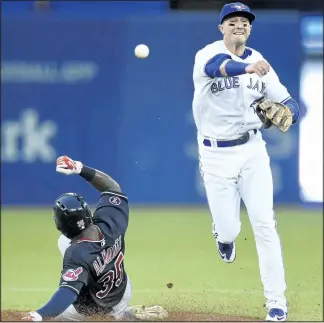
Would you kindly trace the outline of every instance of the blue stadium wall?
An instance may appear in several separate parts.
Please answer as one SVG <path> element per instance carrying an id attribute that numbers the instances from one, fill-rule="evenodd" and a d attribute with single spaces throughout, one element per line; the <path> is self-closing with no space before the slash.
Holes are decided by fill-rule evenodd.
<path id="1" fill-rule="evenodd" d="M 66 154 L 89 165 L 107 172 L 117 179 L 133 204 L 200 204 L 206 201 L 198 169 L 196 131 L 192 116 L 191 104 L 193 93 L 192 72 L 194 57 L 197 50 L 221 36 L 217 29 L 218 13 L 172 13 L 161 3 L 148 10 L 152 13 L 121 15 L 122 10 L 105 15 L 101 12 L 81 14 L 67 8 L 49 13 L 38 13 L 6 9 L 1 28 L 2 87 L 1 104 L 2 111 L 1 180 L 3 205 L 49 205 L 62 192 L 76 191 L 92 202 L 96 201 L 97 193 L 80 178 L 63 176 L 55 172 L 55 161 L 57 156 Z M 298 12 L 281 12 L 258 12 L 249 45 L 260 51 L 276 70 L 283 84 L 287 86 L 292 96 L 299 99 L 299 74 L 301 55 Z M 298 170 L 298 126 L 293 126 L 288 133 L 282 134 L 273 129 L 264 132 L 271 159 L 275 188 L 275 202 L 280 203 L 299 203 Z M 140 61 L 133 55 L 134 47 L 140 43 L 148 44 L 151 51 L 150 58 Z"/>

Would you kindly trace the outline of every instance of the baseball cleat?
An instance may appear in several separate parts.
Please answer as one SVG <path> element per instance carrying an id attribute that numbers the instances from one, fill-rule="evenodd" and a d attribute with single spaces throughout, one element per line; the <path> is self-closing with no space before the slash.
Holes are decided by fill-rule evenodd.
<path id="1" fill-rule="evenodd" d="M 164 319 L 168 317 L 168 312 L 161 306 L 155 306 L 149 307 L 142 305 L 138 305 L 129 308 L 134 317 L 138 320 L 145 321 L 151 321 L 160 320 Z"/>
<path id="2" fill-rule="evenodd" d="M 235 261 L 236 257 L 236 251 L 235 244 L 234 242 L 227 244 L 226 243 L 222 243 L 216 240 L 217 248 L 218 246 L 218 251 L 220 255 L 224 262 L 229 263 L 231 263 Z"/>
<path id="3" fill-rule="evenodd" d="M 286 321 L 287 317 L 287 313 L 283 310 L 278 308 L 271 308 L 266 318 L 266 321 Z"/>

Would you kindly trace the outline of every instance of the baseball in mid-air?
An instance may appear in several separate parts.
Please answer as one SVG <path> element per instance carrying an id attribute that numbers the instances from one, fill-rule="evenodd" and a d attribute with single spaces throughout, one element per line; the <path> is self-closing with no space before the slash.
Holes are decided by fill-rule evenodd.
<path id="1" fill-rule="evenodd" d="M 139 58 L 143 59 L 148 57 L 149 53 L 149 47 L 147 45 L 143 44 L 140 44 L 135 47 L 135 55 L 138 59 Z"/>

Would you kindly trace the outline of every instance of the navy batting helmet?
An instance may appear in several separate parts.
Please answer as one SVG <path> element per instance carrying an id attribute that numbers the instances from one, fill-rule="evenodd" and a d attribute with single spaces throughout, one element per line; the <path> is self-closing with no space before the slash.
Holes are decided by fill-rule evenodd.
<path id="1" fill-rule="evenodd" d="M 79 234 L 83 230 L 89 227 L 92 222 L 92 217 L 91 212 L 89 207 L 83 198 L 77 194 L 73 193 L 65 193 L 57 198 L 55 202 L 53 207 L 54 211 L 54 220 L 57 228 L 62 234 L 71 239 Z"/>

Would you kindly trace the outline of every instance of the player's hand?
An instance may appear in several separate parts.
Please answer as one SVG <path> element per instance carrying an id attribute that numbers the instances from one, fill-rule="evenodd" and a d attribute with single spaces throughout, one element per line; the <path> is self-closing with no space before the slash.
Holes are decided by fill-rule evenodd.
<path id="1" fill-rule="evenodd" d="M 61 156 L 57 158 L 56 163 L 56 171 L 63 174 L 67 175 L 76 174 L 80 174 L 83 164 L 79 161 L 75 161 L 67 156 Z"/>
<path id="2" fill-rule="evenodd" d="M 42 321 L 42 317 L 39 313 L 35 312 L 30 312 L 29 311 L 28 316 L 22 318 L 23 321 L 26 321 L 31 322 L 29 321 L 36 322 L 40 322 Z"/>
<path id="3" fill-rule="evenodd" d="M 269 71 L 270 69 L 270 65 L 264 60 L 262 60 L 255 63 L 249 64 L 245 69 L 246 73 L 252 74 L 255 73 L 260 77 L 262 77 L 266 75 Z"/>

